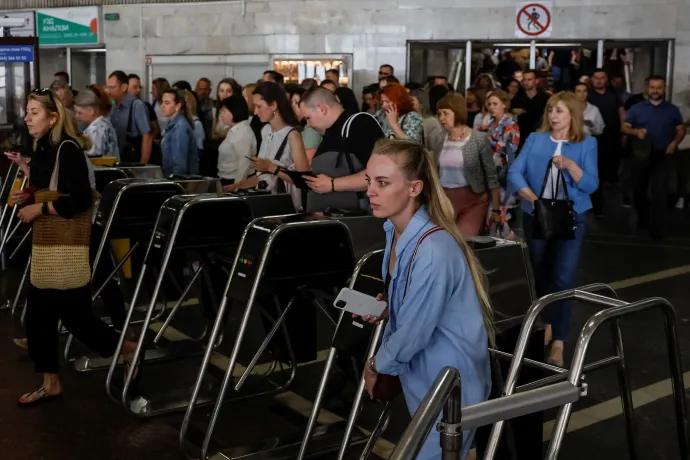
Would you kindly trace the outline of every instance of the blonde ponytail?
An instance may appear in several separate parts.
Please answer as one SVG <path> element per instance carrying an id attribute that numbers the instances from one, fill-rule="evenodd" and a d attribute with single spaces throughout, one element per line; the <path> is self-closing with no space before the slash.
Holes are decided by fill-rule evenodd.
<path id="1" fill-rule="evenodd" d="M 441 185 L 439 176 L 437 172 L 433 153 L 417 143 L 408 141 L 392 140 L 380 140 L 375 146 L 373 154 L 393 155 L 402 157 L 401 167 L 409 179 L 420 179 L 423 183 L 422 196 L 422 204 L 426 205 L 431 221 L 451 234 L 458 244 L 466 258 L 480 305 L 484 324 L 491 346 L 495 348 L 495 330 L 493 318 L 493 311 L 487 287 L 488 283 L 486 274 L 475 255 L 461 234 L 455 222 L 453 208 Z"/>

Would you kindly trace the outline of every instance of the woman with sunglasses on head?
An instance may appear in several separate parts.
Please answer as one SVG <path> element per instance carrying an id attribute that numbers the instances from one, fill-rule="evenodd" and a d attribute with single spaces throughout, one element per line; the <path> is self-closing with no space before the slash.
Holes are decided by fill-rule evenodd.
<path id="1" fill-rule="evenodd" d="M 26 165 L 20 154 L 6 153 L 9 158 L 27 170 L 32 191 L 49 189 L 52 175 L 56 172 L 57 190 L 61 196 L 53 201 L 42 203 L 33 203 L 33 196 L 26 191 L 13 192 L 12 197 L 15 203 L 22 207 L 18 214 L 20 221 L 30 224 L 49 215 L 70 219 L 82 216 L 92 208 L 93 198 L 88 162 L 84 152 L 90 148 L 89 137 L 78 135 L 75 130 L 76 123 L 71 113 L 50 90 L 37 90 L 28 95 L 26 123 L 35 144 L 30 165 Z M 58 376 L 59 364 L 59 347 L 58 326 L 59 322 L 82 343 L 104 357 L 112 356 L 116 348 L 119 338 L 115 331 L 92 314 L 91 307 L 90 269 L 83 286 L 69 289 L 53 289 L 39 288 L 34 285 L 34 274 L 33 269 L 27 295 L 26 328 L 29 353 L 35 365 L 36 372 L 44 374 L 41 388 L 25 393 L 18 401 L 21 406 L 32 405 L 54 399 L 62 393 Z M 40 270 L 55 273 L 62 272 L 75 268 L 61 261 L 51 268 L 50 256 L 41 262 Z M 125 340 L 123 351 L 123 356 L 128 366 L 132 365 L 131 360 L 136 344 Z M 31 264 L 38 264 L 35 253 Z"/>
<path id="2" fill-rule="evenodd" d="M 388 306 L 381 317 L 389 317 L 380 347 L 365 367 L 365 388 L 372 398 L 379 374 L 399 376 L 409 413 L 414 414 L 443 367 L 451 366 L 458 370 L 462 379 L 462 406 L 485 402 L 491 391 L 488 344 L 494 340 L 492 313 L 483 273 L 477 260 L 455 225 L 453 208 L 440 183 L 432 153 L 414 141 L 382 140 L 377 143 L 367 165 L 368 194 L 374 216 L 385 219 L 386 245 L 382 270 L 386 285 Z M 416 458 L 427 460 L 441 458 L 439 433 L 433 429 Z M 472 444 L 474 431 L 463 433 L 463 450 L 460 459 L 466 459 Z M 376 322 L 380 319 L 364 316 L 365 321 Z"/>

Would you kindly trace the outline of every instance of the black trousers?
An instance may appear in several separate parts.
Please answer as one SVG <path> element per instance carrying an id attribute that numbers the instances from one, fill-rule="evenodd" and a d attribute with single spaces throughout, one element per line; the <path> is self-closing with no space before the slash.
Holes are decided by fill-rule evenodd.
<path id="1" fill-rule="evenodd" d="M 590 196 L 593 204 L 593 210 L 596 215 L 601 215 L 604 211 L 604 207 L 603 192 L 604 182 L 618 182 L 618 169 L 620 165 L 621 157 L 621 151 L 620 138 L 614 134 L 605 133 L 597 137 L 598 151 L 598 161 L 599 185 L 598 189 Z"/>
<path id="2" fill-rule="evenodd" d="M 80 288 L 67 290 L 39 289 L 29 283 L 27 298 L 27 306 L 26 329 L 29 353 L 35 365 L 36 372 L 54 374 L 59 372 L 59 340 L 58 323 L 61 319 L 63 325 L 76 339 L 89 348 L 104 357 L 108 357 L 114 354 L 119 338 L 117 333 L 93 314 L 91 307 L 91 288 L 90 284 Z"/>
<path id="3" fill-rule="evenodd" d="M 102 290 L 100 296 L 114 326 L 117 331 L 121 331 L 125 322 L 126 314 L 124 296 L 114 276 Z M 99 263 L 96 269 L 93 284 L 94 289 L 98 289 L 112 272 L 115 267 L 110 251 L 110 246 L 108 243 L 105 247 Z M 95 226 L 92 227 L 90 246 L 90 262 L 92 266 L 102 237 L 102 228 Z"/>
<path id="4" fill-rule="evenodd" d="M 634 186 L 634 203 L 638 216 L 638 225 L 649 228 L 650 232 L 661 236 L 666 229 L 667 209 L 667 190 L 672 168 L 673 155 L 669 155 L 663 150 L 651 149 L 648 155 L 637 154 L 631 157 L 631 173 Z M 651 207 L 648 198 L 651 191 Z"/>

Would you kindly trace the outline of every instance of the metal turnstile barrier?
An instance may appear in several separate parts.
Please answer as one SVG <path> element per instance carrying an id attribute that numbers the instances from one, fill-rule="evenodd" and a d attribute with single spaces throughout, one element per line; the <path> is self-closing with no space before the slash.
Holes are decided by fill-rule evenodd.
<path id="1" fill-rule="evenodd" d="M 466 460 L 460 458 L 463 445 L 463 431 L 470 430 L 502 420 L 506 420 L 566 405 L 570 405 L 579 400 L 583 390 L 571 382 L 560 382 L 512 395 L 506 396 L 463 408 L 461 404 L 461 381 L 459 373 L 455 368 L 447 367 L 440 372 L 416 411 L 410 423 L 390 456 L 390 460 L 415 460 L 427 437 L 442 411 L 443 415 L 437 426 L 440 436 L 441 457 L 445 460 Z"/>
<path id="2" fill-rule="evenodd" d="M 203 443 L 199 446 L 191 442 L 188 435 L 193 413 L 199 398 L 211 355 L 211 350 L 207 348 L 192 396 L 180 431 L 180 448 L 188 458 L 207 458 L 210 445 L 222 404 L 227 400 L 227 391 L 232 379 L 237 378 L 233 386 L 238 399 L 284 391 L 294 379 L 296 372 L 296 358 L 291 337 L 307 331 L 288 331 L 285 321 L 300 293 L 314 286 L 343 286 L 352 275 L 358 256 L 374 248 L 381 248 L 385 242 L 381 221 L 370 216 L 334 218 L 307 214 L 301 215 L 255 219 L 246 229 L 235 258 L 225 293 L 210 339 L 213 343 L 221 328 L 220 319 L 231 301 L 245 305 L 240 325 L 209 423 L 205 430 Z M 286 346 L 277 361 L 290 363 L 290 374 L 282 384 L 274 383 L 274 388 L 249 394 L 239 393 L 262 355 L 280 329 Z M 270 319 L 270 330 L 241 375 L 236 375 L 239 354 L 253 309 L 260 300 L 259 287 L 265 300 L 264 307 L 274 302 L 277 316 Z M 258 458 L 267 454 L 264 448 L 242 448 L 213 453 L 213 459 Z M 270 447 L 271 454 L 284 452 L 282 448 L 297 453 L 301 438 L 288 445 L 274 445 Z M 272 287 L 285 290 L 287 285 L 291 297 L 283 308 Z M 310 253 L 317 257 L 304 257 Z M 253 452 L 248 458 L 247 452 Z"/>
<path id="3" fill-rule="evenodd" d="M 155 348 L 147 350 L 148 361 L 170 360 L 203 353 L 206 334 L 196 340 L 187 340 L 169 343 L 164 347 L 158 345 L 173 317 L 185 300 L 191 288 L 210 262 L 206 255 L 219 251 L 233 254 L 241 238 L 245 228 L 253 219 L 267 215 L 283 214 L 294 212 L 294 206 L 288 194 L 274 195 L 264 193 L 251 196 L 239 196 L 210 194 L 202 195 L 183 195 L 170 198 L 162 205 L 147 251 L 131 305 L 136 304 L 145 272 L 153 267 L 158 267 L 158 273 L 145 318 L 142 324 L 133 361 L 139 362 L 143 352 L 147 334 L 152 323 L 154 313 L 173 254 L 189 251 L 203 253 L 201 262 L 154 339 Z M 113 380 L 116 363 L 111 362 L 106 382 L 109 395 L 124 405 L 132 415 L 147 417 L 182 409 L 188 406 L 191 392 L 189 388 L 177 389 L 167 393 L 140 395 L 134 399 L 130 398 L 135 366 L 131 366 L 121 389 L 115 390 Z M 115 353 L 119 355 L 131 324 L 131 307 Z M 212 350 L 219 345 L 220 340 L 209 340 L 205 347 Z M 208 282 L 201 289 L 214 290 Z"/>
<path id="4" fill-rule="evenodd" d="M 668 351 L 673 389 L 680 450 L 683 458 L 688 458 L 690 451 L 688 440 L 688 429 L 685 394 L 677 330 L 677 319 L 675 311 L 667 300 L 660 298 L 654 298 L 632 303 L 592 293 L 598 291 L 607 291 L 615 295 L 615 291 L 610 286 L 603 284 L 593 284 L 579 288 L 556 293 L 545 296 L 533 303 L 525 317 L 506 380 L 503 393 L 504 397 L 509 397 L 544 386 L 567 380 L 571 385 L 582 385 L 586 390 L 586 384 L 582 384 L 583 373 L 609 366 L 616 365 L 626 425 L 626 434 L 630 458 L 639 458 L 638 454 L 635 416 L 631 389 L 624 352 L 620 318 L 643 311 L 654 309 L 662 310 L 665 322 L 666 342 Z M 540 313 L 546 306 L 555 302 L 574 299 L 597 306 L 609 307 L 593 315 L 586 323 L 579 336 L 570 370 L 531 360 L 524 359 L 530 333 Z M 610 323 L 614 343 L 615 355 L 586 365 L 584 362 L 591 338 L 603 323 Z M 555 424 L 546 458 L 550 460 L 556 459 L 564 436 L 572 407 L 572 403 L 568 403 L 560 411 Z M 516 388 L 517 379 L 523 363 L 527 365 L 539 367 L 557 374 Z M 492 460 L 496 454 L 504 423 L 498 420 L 492 428 L 484 459 Z M 502 357 L 510 359 L 510 355 Z"/>

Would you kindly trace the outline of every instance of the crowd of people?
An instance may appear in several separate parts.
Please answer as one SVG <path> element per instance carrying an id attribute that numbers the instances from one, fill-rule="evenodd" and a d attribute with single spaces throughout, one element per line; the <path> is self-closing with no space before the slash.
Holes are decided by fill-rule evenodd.
<path id="1" fill-rule="evenodd" d="M 628 170 L 632 173 L 639 223 L 659 238 L 664 228 L 667 162 L 685 136 L 685 126 L 677 108 L 664 100 L 664 78 L 650 77 L 643 95 L 628 97 L 638 102 L 624 107 L 619 95 L 608 86 L 606 72 L 596 69 L 588 82 L 578 82 L 552 95 L 539 88 L 535 70 L 518 70 L 500 85 L 493 74 L 481 74 L 465 94 L 453 90 L 446 77 L 433 77 L 425 84 L 401 83 L 389 64 L 379 69 L 379 83 L 363 88 L 361 107 L 353 90 L 340 85 L 338 70 L 329 70 L 321 83 L 309 78 L 298 84 L 285 84 L 282 74 L 266 70 L 260 81 L 243 86 L 229 77 L 218 82 L 212 99 L 212 81 L 203 77 L 194 84 L 157 78 L 152 83 L 152 104 L 142 100 L 140 77 L 115 70 L 105 83 L 74 92 L 61 72 L 49 89 L 33 91 L 27 100 L 26 130 L 33 141 L 19 153 L 7 153 L 29 176 L 32 189 L 61 191 L 59 198 L 39 203 L 30 188 L 13 194 L 22 222 L 29 223 L 51 215 L 69 218 L 92 210 L 93 174 L 87 156 L 113 156 L 122 162 L 159 164 L 168 176 L 202 175 L 220 178 L 224 191 L 261 187 L 273 193 L 290 193 L 297 209 L 319 213 L 330 207 L 367 211 L 386 220 L 387 245 L 383 272 L 389 304 L 384 316 L 389 318 L 381 348 L 364 371 L 370 394 L 380 373 L 400 376 L 409 410 L 414 412 L 442 366 L 453 365 L 463 376 L 463 405 L 486 400 L 491 385 L 486 343 L 493 341 L 492 313 L 481 270 L 464 240 L 484 233 L 515 239 L 510 218 L 521 214 L 539 296 L 572 287 L 591 209 L 596 216 L 604 212 L 600 180 L 616 183 L 623 152 L 629 149 Z M 27 344 L 37 372 L 44 374 L 43 386 L 20 397 L 22 406 L 59 396 L 57 323 L 60 319 L 76 338 L 105 357 L 113 354 L 118 336 L 92 314 L 89 283 L 67 288 L 49 288 L 35 283 L 33 267 L 27 307 Z M 575 227 L 571 238 L 552 240 L 536 234 L 535 204 L 542 200 L 571 200 Z M 551 306 L 543 315 L 551 364 L 563 366 L 563 348 L 569 332 L 570 310 L 567 302 Z M 428 439 L 424 449 L 430 456 L 438 451 L 438 440 Z M 123 352 L 127 366 L 131 366 L 132 343 L 125 341 Z M 649 208 L 647 189 L 651 181 L 652 200 Z M 466 447 L 471 445 L 471 433 L 466 433 Z M 307 185 L 299 188 L 298 175 Z"/>

